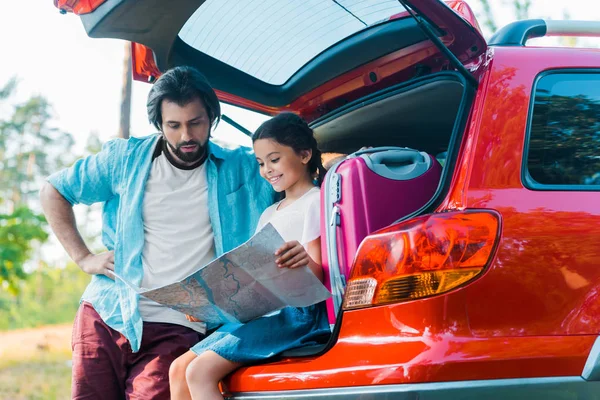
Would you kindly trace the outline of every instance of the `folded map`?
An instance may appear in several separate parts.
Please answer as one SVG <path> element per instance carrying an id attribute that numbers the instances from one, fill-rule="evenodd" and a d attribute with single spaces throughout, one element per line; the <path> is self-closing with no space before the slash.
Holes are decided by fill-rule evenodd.
<path id="1" fill-rule="evenodd" d="M 137 292 L 147 298 L 205 322 L 210 326 L 214 326 L 230 322 L 245 322 L 288 306 L 297 307 L 304 307 L 324 301 L 332 295 L 307 266 L 292 269 L 276 267 L 274 252 L 285 243 L 270 222 L 246 242 L 216 259 L 180 281 L 157 288 L 151 289 L 139 288 L 116 274 L 115 276 Z"/>

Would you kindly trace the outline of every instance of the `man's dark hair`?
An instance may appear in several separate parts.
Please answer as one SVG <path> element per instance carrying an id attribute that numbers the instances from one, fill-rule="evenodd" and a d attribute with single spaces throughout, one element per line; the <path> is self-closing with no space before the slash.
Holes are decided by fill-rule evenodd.
<path id="1" fill-rule="evenodd" d="M 164 73 L 153 85 L 148 95 L 147 106 L 147 110 L 149 121 L 160 131 L 162 131 L 162 121 L 161 106 L 164 99 L 175 103 L 180 106 L 184 106 L 198 97 L 204 104 L 212 126 L 216 125 L 220 119 L 221 113 L 219 101 L 213 89 L 203 74 L 193 67 L 185 66 L 180 66 L 171 69 Z"/>

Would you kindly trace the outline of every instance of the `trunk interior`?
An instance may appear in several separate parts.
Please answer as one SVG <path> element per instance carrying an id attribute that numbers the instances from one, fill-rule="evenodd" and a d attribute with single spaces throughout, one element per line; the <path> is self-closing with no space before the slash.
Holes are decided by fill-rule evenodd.
<path id="1" fill-rule="evenodd" d="M 313 128 L 321 149 L 325 153 L 331 152 L 349 154 L 365 146 L 374 147 L 390 146 L 407 147 L 426 152 L 435 156 L 448 150 L 454 126 L 464 90 L 464 84 L 458 76 L 452 73 L 444 73 L 422 79 L 409 85 L 405 85 L 379 93 L 350 104 L 331 115 L 327 115 L 313 123 Z"/>
<path id="2" fill-rule="evenodd" d="M 441 72 L 390 88 L 348 104 L 344 107 L 319 119 L 311 124 L 322 152 L 325 166 L 329 171 L 328 176 L 334 172 L 337 165 L 349 155 L 365 147 L 373 147 L 375 151 L 380 147 L 405 147 L 427 153 L 435 158 L 442 166 L 441 177 L 437 179 L 431 195 L 418 210 L 405 215 L 390 217 L 387 225 L 405 219 L 433 211 L 448 190 L 456 157 L 466 122 L 473 92 L 457 72 Z M 335 343 L 341 319 L 339 305 L 328 304 L 328 308 L 335 308 L 334 313 L 338 317 L 334 325 L 330 311 L 330 321 L 333 334 L 319 345 L 310 346 L 285 352 L 282 357 L 310 356 L 324 352 Z M 328 247 L 328 251 L 339 247 L 324 230 L 322 225 L 322 234 L 321 245 Z M 345 282 L 347 272 L 330 260 L 328 265 Z M 325 224 L 329 224 L 330 216 L 327 209 L 330 205 L 325 200 L 323 205 Z M 332 191 L 326 178 L 321 191 Z M 346 219 L 345 223 L 352 223 L 352 219 Z M 334 276 L 330 269 L 329 276 Z"/>

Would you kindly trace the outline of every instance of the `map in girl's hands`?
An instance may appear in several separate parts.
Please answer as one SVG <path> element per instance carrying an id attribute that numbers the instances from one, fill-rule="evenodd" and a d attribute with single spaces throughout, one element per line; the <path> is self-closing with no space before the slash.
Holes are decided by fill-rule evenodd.
<path id="1" fill-rule="evenodd" d="M 245 322 L 277 310 L 287 306 L 304 307 L 324 301 L 331 296 L 329 292 L 308 267 L 290 269 L 276 267 L 274 252 L 285 243 L 270 222 L 245 243 L 216 259 L 179 282 L 153 289 L 145 289 L 137 287 L 116 274 L 115 276 L 137 292 L 154 301 L 213 325 L 231 322 Z"/>

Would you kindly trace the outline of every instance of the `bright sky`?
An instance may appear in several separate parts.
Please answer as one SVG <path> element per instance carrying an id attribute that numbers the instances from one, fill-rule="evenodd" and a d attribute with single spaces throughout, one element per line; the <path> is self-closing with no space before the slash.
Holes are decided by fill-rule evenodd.
<path id="1" fill-rule="evenodd" d="M 567 19 L 574 20 L 600 20 L 600 3 L 588 0 L 531 0 L 532 4 L 529 18 L 535 18 L 559 20 Z M 496 15 L 496 22 L 498 29 L 515 20 L 514 5 L 513 7 L 514 0 L 489 0 L 493 10 Z M 478 16 L 482 13 L 481 1 L 477 0 L 466 0 L 478 17 L 485 36 L 488 38 L 494 32 L 489 32 L 483 23 L 483 18 Z M 587 46 L 598 47 L 600 44 L 599 38 L 581 38 L 576 46 L 581 47 Z M 554 45 L 556 41 L 550 40 L 553 38 L 543 38 L 530 42 L 534 45 Z"/>
<path id="2" fill-rule="evenodd" d="M 119 123 L 119 115 L 124 49 L 124 42 L 112 39 L 92 39 L 87 36 L 78 16 L 71 14 L 61 15 L 50 0 L 3 2 L 0 17 L 0 87 L 11 77 L 17 76 L 20 82 L 15 100 L 24 101 L 35 93 L 46 97 L 54 107 L 55 126 L 74 135 L 79 149 L 83 148 L 90 132 L 97 132 L 103 142 L 117 135 Z M 145 103 L 151 85 L 134 81 L 133 88 L 131 130 L 132 136 L 142 136 L 155 132 L 154 128 L 147 122 Z M 242 125 L 253 131 L 267 117 L 225 105 L 222 111 L 235 120 L 243 120 Z M 249 144 L 249 138 L 222 121 L 214 136 Z"/>

